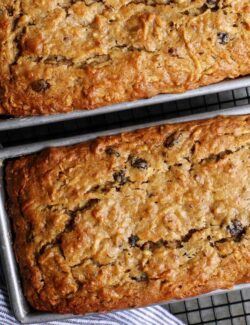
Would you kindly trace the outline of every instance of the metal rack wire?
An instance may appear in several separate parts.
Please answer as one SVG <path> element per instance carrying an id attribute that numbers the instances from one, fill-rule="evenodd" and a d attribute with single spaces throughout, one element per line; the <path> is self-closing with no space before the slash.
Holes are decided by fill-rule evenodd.
<path id="1" fill-rule="evenodd" d="M 186 324 L 195 325 L 199 325 L 203 324 L 208 325 L 246 325 L 250 324 L 250 289 L 243 289 L 245 290 L 231 292 L 224 294 L 216 295 L 209 297 L 208 296 L 183 302 L 181 302 L 165 305 L 165 308 Z"/>
<path id="2" fill-rule="evenodd" d="M 64 136 L 69 136 L 108 129 L 157 120 L 161 120 L 183 115 L 188 115 L 203 112 L 250 104 L 250 87 L 212 95 L 183 100 L 178 102 L 174 102 L 158 105 L 154 107 L 139 108 L 131 110 L 82 119 L 75 120 L 31 128 L 0 132 L 0 143 L 5 147 L 59 137 Z M 212 325 L 246 325 L 250 324 L 250 289 L 243 289 L 245 290 L 231 292 L 227 294 L 222 294 L 210 297 L 206 296 L 201 298 L 165 305 L 164 307 L 186 324 L 195 325 L 201 324 Z"/>

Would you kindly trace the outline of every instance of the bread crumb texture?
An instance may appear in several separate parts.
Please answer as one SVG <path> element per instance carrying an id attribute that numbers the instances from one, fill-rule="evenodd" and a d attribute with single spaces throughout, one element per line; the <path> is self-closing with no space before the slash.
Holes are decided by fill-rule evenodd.
<path id="1" fill-rule="evenodd" d="M 162 93 L 178 93 L 220 81 L 227 78 L 233 78 L 250 73 L 250 0 L 110 0 L 102 1 L 86 0 L 82 1 L 58 0 L 0 0 L 0 113 L 19 116 L 50 114 L 83 109 L 93 109 L 101 106 L 153 96 Z"/>
<path id="2" fill-rule="evenodd" d="M 92 142 L 63 148 L 55 148 L 7 162 L 6 179 L 8 195 L 8 210 L 13 222 L 15 235 L 14 245 L 22 279 L 25 295 L 32 306 L 40 310 L 79 314 L 139 306 L 179 298 L 190 297 L 221 288 L 229 288 L 236 284 L 250 281 L 250 116 L 238 117 L 221 117 L 205 121 L 161 126 L 99 139 Z"/>

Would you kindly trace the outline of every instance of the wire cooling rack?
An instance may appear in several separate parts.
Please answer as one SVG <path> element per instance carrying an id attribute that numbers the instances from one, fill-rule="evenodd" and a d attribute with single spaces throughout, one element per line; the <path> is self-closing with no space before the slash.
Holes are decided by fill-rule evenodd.
<path id="1" fill-rule="evenodd" d="M 17 145 L 21 143 L 43 140 L 50 138 L 54 138 L 64 136 L 71 136 L 77 134 L 81 134 L 125 126 L 139 124 L 145 122 L 147 122 L 186 115 L 227 108 L 235 106 L 245 105 L 250 103 L 250 87 L 226 92 L 204 96 L 153 106 L 138 108 L 125 111 L 74 120 L 47 125 L 26 128 L 19 130 L 4 131 L 0 132 L 0 143 L 4 146 L 8 146 Z"/>
<path id="2" fill-rule="evenodd" d="M 250 324 L 250 289 L 245 289 L 240 291 L 235 291 L 224 294 L 215 295 L 211 297 L 207 296 L 182 302 L 175 303 L 163 306 L 186 324 L 195 325 L 201 324 L 212 325 L 246 325 Z"/>
<path id="3" fill-rule="evenodd" d="M 82 119 L 75 120 L 48 125 L 9 131 L 4 131 L 0 132 L 0 143 L 5 147 L 60 137 L 65 136 L 69 136 L 120 127 L 139 124 L 143 122 L 147 122 L 186 115 L 222 109 L 250 104 L 250 87 L 207 96 L 200 97 L 143 108 L 139 108 L 131 110 Z M 201 324 L 210 325 L 250 325 L 250 289 L 243 289 L 245 290 L 231 292 L 227 294 L 222 294 L 209 297 L 208 296 L 196 299 L 164 305 L 164 307 L 186 324 L 195 325 Z"/>

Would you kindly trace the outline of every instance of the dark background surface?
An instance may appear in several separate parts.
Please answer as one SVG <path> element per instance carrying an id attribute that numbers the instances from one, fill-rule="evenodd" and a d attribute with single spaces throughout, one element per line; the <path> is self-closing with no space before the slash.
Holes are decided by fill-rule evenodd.
<path id="1" fill-rule="evenodd" d="M 236 107 L 250 104 L 250 87 L 211 95 L 198 97 L 149 107 L 145 107 L 109 114 L 46 125 L 32 127 L 16 130 L 0 132 L 0 144 L 6 147 L 45 140 L 82 134 L 126 126 L 139 124 L 152 121 L 158 121 L 170 118 L 233 107 Z M 250 324 L 250 289 L 243 290 L 219 295 L 211 297 L 205 297 L 184 302 L 176 303 L 164 306 L 187 324 L 191 324 L 196 325 L 200 324 L 219 325 L 246 325 Z"/>

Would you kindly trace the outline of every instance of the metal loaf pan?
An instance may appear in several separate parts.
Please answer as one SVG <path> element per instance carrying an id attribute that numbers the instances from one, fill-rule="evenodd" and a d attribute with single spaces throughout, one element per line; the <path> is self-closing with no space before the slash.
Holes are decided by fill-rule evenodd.
<path id="1" fill-rule="evenodd" d="M 21 118 L 9 118 L 0 120 L 0 131 L 20 128 L 33 126 L 37 125 L 41 125 L 80 118 L 104 114 L 136 108 L 144 106 L 147 106 L 190 98 L 200 96 L 241 88 L 250 86 L 250 76 L 244 77 L 232 80 L 228 80 L 215 84 L 203 87 L 190 91 L 185 92 L 180 94 L 166 94 L 160 95 L 147 99 L 143 99 L 135 101 L 121 103 L 109 106 L 99 108 L 92 110 L 87 110 L 77 111 L 66 113 L 42 116 L 38 116 Z"/>
<path id="2" fill-rule="evenodd" d="M 5 160 L 12 158 L 37 152 L 48 147 L 65 146 L 87 141 L 101 136 L 110 135 L 162 124 L 182 122 L 193 120 L 207 119 L 219 115 L 237 115 L 250 114 L 250 104 L 249 106 L 239 107 L 232 109 L 222 110 L 215 112 L 206 113 L 157 122 L 143 124 L 131 127 L 122 128 L 108 131 L 54 140 L 27 145 L 8 148 L 0 150 L 0 243 L 1 249 L 0 253 L 1 257 L 1 263 L 4 273 L 12 307 L 15 317 L 22 323 L 35 323 L 59 320 L 76 317 L 73 315 L 61 315 L 52 313 L 38 312 L 31 309 L 23 296 L 22 291 L 21 283 L 15 258 L 12 246 L 12 240 L 11 227 L 5 206 L 5 191 L 4 168 L 4 164 Z M 238 285 L 231 289 L 232 290 L 236 290 L 250 287 L 250 284 L 244 284 L 242 285 Z M 227 292 L 228 290 L 218 290 L 205 295 L 210 295 Z M 168 303 L 175 302 L 177 301 L 168 301 Z"/>

